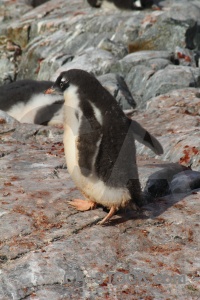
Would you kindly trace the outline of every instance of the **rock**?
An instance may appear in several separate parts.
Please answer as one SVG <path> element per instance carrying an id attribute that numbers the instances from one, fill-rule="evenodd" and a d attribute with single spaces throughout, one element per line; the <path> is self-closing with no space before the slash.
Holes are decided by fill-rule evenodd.
<path id="1" fill-rule="evenodd" d="M 145 112 L 134 115 L 134 119 L 140 123 L 143 127 L 147 128 L 153 134 L 157 136 L 164 149 L 164 153 L 160 158 L 173 162 L 179 162 L 186 166 L 190 166 L 195 170 L 199 169 L 200 150 L 199 121 L 199 89 L 191 88 L 183 89 L 172 91 L 168 93 L 154 98 L 149 101 L 147 106 L 148 108 Z M 137 143 L 138 153 L 152 155 L 152 151 Z"/>
<path id="2" fill-rule="evenodd" d="M 131 92 L 137 100 L 138 107 L 142 108 L 145 107 L 145 102 L 143 101 L 143 97 L 145 100 L 146 92 L 146 86 L 148 86 L 150 79 L 156 74 L 158 70 L 165 70 L 166 66 L 172 64 L 173 58 L 172 53 L 165 51 L 141 51 L 135 53 L 129 54 L 112 66 L 111 70 L 114 72 L 119 72 L 123 74 L 126 80 Z"/>
<path id="3" fill-rule="evenodd" d="M 124 111 L 129 110 L 130 110 L 136 107 L 136 103 L 125 82 L 122 76 L 116 75 L 112 73 L 111 73 L 103 75 L 99 76 L 98 75 L 98 79 L 101 83 L 115 98 L 116 99 L 120 106 Z"/>
<path id="4" fill-rule="evenodd" d="M 0 66 L 1 70 L 0 79 L 0 85 L 16 80 L 16 78 L 18 70 L 18 66 L 21 60 L 21 50 L 19 46 L 11 42 L 6 36 L 2 35 L 1 37 L 0 35 Z"/>
<path id="5" fill-rule="evenodd" d="M 0 111 L 0 122 L 1 126 L 3 125 L 4 127 L 4 124 L 8 124 L 14 126 L 12 125 L 16 126 L 17 123 L 18 125 L 18 123 L 15 119 L 10 116 L 5 112 L 1 110 Z"/>
<path id="6" fill-rule="evenodd" d="M 155 62 L 160 59 L 165 61 L 163 62 L 165 62 L 163 67 L 165 67 L 167 63 L 171 63 L 172 56 L 172 52 L 164 51 L 150 51 L 146 50 L 148 51 L 143 51 L 132 53 L 127 55 L 122 59 L 117 62 L 113 67 L 114 70 L 120 70 L 121 72 L 126 74 L 130 72 L 132 68 L 139 65 L 139 66 L 143 65 L 149 67 L 153 65 L 154 59 L 155 61 Z"/>
<path id="7" fill-rule="evenodd" d="M 2 203 L 0 214 L 1 239 L 0 252 L 1 271 L 0 278 L 0 299 L 10 299 L 14 294 L 15 299 L 38 297 L 43 300 L 49 297 L 55 299 L 74 297 L 74 289 L 76 289 L 75 299 L 80 299 L 84 296 L 105 298 L 108 293 L 112 296 L 108 286 L 103 284 L 110 280 L 111 288 L 115 286 L 115 292 L 122 300 L 124 295 L 130 299 L 135 292 L 132 283 L 138 283 L 137 293 L 160 299 L 162 295 L 157 286 L 159 273 L 159 283 L 167 294 L 169 285 L 165 285 L 166 275 L 168 280 L 179 280 L 175 291 L 181 295 L 189 295 L 187 284 L 188 277 L 194 289 L 198 288 L 196 282 L 198 266 L 198 260 L 193 260 L 192 278 L 191 273 L 190 262 L 186 262 L 188 267 L 182 264 L 185 260 L 185 250 L 194 256 L 198 242 L 198 223 L 197 214 L 198 204 L 197 195 L 189 195 L 183 199 L 166 197 L 158 202 L 146 205 L 141 213 L 123 212 L 114 217 L 111 226 L 98 227 L 94 224 L 106 214 L 101 208 L 83 213 L 77 213 L 68 205 L 67 201 L 80 195 L 63 166 L 64 160 L 62 137 L 58 129 L 48 127 L 44 129 L 52 132 L 51 136 L 41 134 L 42 126 L 19 124 L 17 141 L 11 132 L 7 136 L 7 140 L 3 139 L 1 150 L 9 149 L 0 163 L 0 168 L 4 170 L 4 176 L 1 180 L 0 198 Z M 138 157 L 140 174 L 154 173 L 159 166 L 163 167 L 161 162 L 145 157 Z M 125 281 L 129 279 L 126 285 L 114 282 L 122 275 Z M 157 267 L 162 261 L 162 271 Z M 187 226 L 183 222 L 187 217 Z M 170 292 L 173 297 L 176 293 Z M 29 137 L 26 135 L 31 130 Z M 143 284 L 140 289 L 141 279 Z M 114 273 L 111 278 L 110 272 Z M 145 287 L 146 293 L 142 292 Z"/>
<path id="8" fill-rule="evenodd" d="M 200 87 L 200 79 L 198 70 L 195 68 L 190 68 L 182 66 L 169 66 L 164 69 L 157 72 L 152 76 L 149 79 L 145 87 L 144 97 L 144 101 L 146 101 L 153 97 L 169 92 L 170 90 L 174 90 L 178 88 L 182 88 L 187 86 L 190 87 Z"/>
<path id="9" fill-rule="evenodd" d="M 86 51 L 82 55 L 78 56 L 71 61 L 72 62 L 68 62 L 61 67 L 55 72 L 51 78 L 51 80 L 55 81 L 58 76 L 59 76 L 61 72 L 76 68 L 86 70 L 90 72 L 94 73 L 94 75 L 100 75 L 105 73 L 109 73 L 111 66 L 114 62 L 115 60 L 112 54 L 104 50 L 98 49 L 90 49 Z"/>
<path id="10" fill-rule="evenodd" d="M 177 59 L 178 63 L 185 66 L 190 66 L 194 67 L 198 66 L 198 51 L 195 51 L 184 48 L 177 46 L 175 49 L 175 59 Z"/>
<path id="11" fill-rule="evenodd" d="M 198 49 L 199 45 L 198 38 L 198 27 L 197 23 L 199 18 L 200 12 L 200 7 L 195 1 L 195 4 L 190 4 L 186 1 L 183 3 L 173 3 L 170 9 L 168 12 L 159 14 L 156 18 L 150 20 L 149 26 L 145 28 L 141 27 L 138 37 L 131 45 L 132 51 L 151 50 L 172 50 L 175 44 L 181 47 L 185 46 L 190 49 Z"/>
<path id="12" fill-rule="evenodd" d="M 171 185 L 174 177 L 179 178 L 181 177 L 181 171 L 187 172 L 188 168 L 179 164 L 173 164 L 167 165 L 163 165 L 163 168 L 157 171 L 150 175 L 146 183 L 146 185 L 144 189 L 144 193 L 151 196 L 155 198 L 164 196 L 170 194 L 170 192 L 173 192 Z M 158 165 L 159 168 L 162 165 Z"/>
<path id="13" fill-rule="evenodd" d="M 43 38 L 39 36 L 29 43 L 28 47 L 26 48 L 26 52 L 23 60 L 20 66 L 20 69 L 18 75 L 18 79 L 22 79 L 27 78 L 43 80 L 50 80 L 51 75 L 50 71 L 55 72 L 54 70 L 61 66 L 63 62 L 62 58 L 63 54 L 61 51 L 63 46 L 60 41 L 61 37 L 66 34 L 63 30 L 59 31 L 51 35 L 51 43 L 47 42 L 49 41 L 44 42 Z M 49 68 L 49 62 L 53 65 Z M 49 57 L 47 61 L 45 59 L 47 56 Z M 42 65 L 44 59 L 44 67 Z M 54 67 L 53 62 L 55 62 L 55 66 Z M 64 63 L 66 60 L 64 57 Z"/>
<path id="14" fill-rule="evenodd" d="M 172 180 L 170 184 L 170 189 L 171 193 L 186 193 L 192 191 L 190 190 L 199 189 L 200 187 L 200 172 L 196 172 L 191 170 L 184 170 L 186 171 L 177 174 L 173 176 Z"/>
<path id="15" fill-rule="evenodd" d="M 194 119 L 199 120 L 195 118 L 195 116 L 200 116 L 200 89 L 198 88 L 183 88 L 185 89 L 180 89 L 172 91 L 169 92 L 164 95 L 159 96 L 151 99 L 151 100 L 147 102 L 147 108 L 153 111 L 157 110 L 161 110 L 163 114 L 165 110 L 169 110 L 175 114 L 175 113 L 180 114 L 180 118 L 184 116 L 182 115 L 194 117 L 190 119 L 196 120 Z"/>
<path id="16" fill-rule="evenodd" d="M 31 8 L 30 6 L 26 4 L 26 0 L 21 0 L 17 2 L 15 1 L 10 0 L 0 1 L 0 24 L 1 22 L 0 31 L 0 35 L 1 35 L 6 31 L 8 24 L 10 24 L 14 19 L 18 19 L 23 15 L 32 9 Z"/>
<path id="17" fill-rule="evenodd" d="M 185 66 L 178 66 L 172 65 L 172 61 L 173 57 L 170 53 L 164 52 L 162 57 L 161 51 L 140 51 L 139 53 L 135 53 L 127 55 L 121 60 L 112 68 L 112 72 L 118 70 L 124 74 L 129 73 L 125 77 L 132 93 L 137 93 L 141 100 L 140 107 L 145 107 L 145 102 L 153 97 L 169 92 L 170 90 L 174 90 L 178 88 L 189 87 L 199 87 L 199 76 L 198 69 Z"/>
<path id="18" fill-rule="evenodd" d="M 110 39 L 106 38 L 102 40 L 101 40 L 98 46 L 97 47 L 104 50 L 111 52 L 116 58 L 122 58 L 126 55 L 128 54 L 128 50 L 123 43 L 115 42 Z"/>

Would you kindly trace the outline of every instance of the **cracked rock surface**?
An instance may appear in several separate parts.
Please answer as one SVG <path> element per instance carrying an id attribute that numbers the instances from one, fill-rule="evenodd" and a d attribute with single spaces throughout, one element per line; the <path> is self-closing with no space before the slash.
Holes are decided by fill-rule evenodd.
<path id="1" fill-rule="evenodd" d="M 62 128 L 55 128 L 29 124 L 21 124 L 11 119 L 1 125 L 0 196 L 0 264 L 1 268 L 0 279 L 0 299 L 107 299 L 137 299 L 141 297 L 156 299 L 168 299 L 169 295 L 175 299 L 179 299 L 186 296 L 190 299 L 198 299 L 199 267 L 199 189 L 183 193 L 176 193 L 155 199 L 151 202 L 144 205 L 140 212 L 130 211 L 121 211 L 114 217 L 107 226 L 100 226 L 95 224 L 107 213 L 101 208 L 82 213 L 76 211 L 69 206 L 68 202 L 75 197 L 81 196 L 71 180 L 65 166 L 62 139 Z M 169 163 L 144 155 L 138 157 L 138 161 L 141 184 L 144 190 L 147 181 L 151 174 L 168 167 Z"/>

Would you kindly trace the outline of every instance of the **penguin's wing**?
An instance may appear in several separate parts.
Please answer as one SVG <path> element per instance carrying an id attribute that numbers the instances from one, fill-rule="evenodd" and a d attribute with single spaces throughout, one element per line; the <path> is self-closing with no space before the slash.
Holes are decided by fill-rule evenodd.
<path id="1" fill-rule="evenodd" d="M 63 114 L 63 110 L 64 100 L 62 99 L 60 100 L 58 100 L 53 103 L 35 108 L 34 124 L 37 124 L 48 125 L 48 123 L 52 123 L 51 122 L 56 115 L 58 116 L 56 117 L 60 116 L 60 118 L 56 118 L 61 122 L 59 123 L 64 123 L 62 122 Z M 53 123 L 56 124 L 56 123 L 57 122 Z"/>
<path id="2" fill-rule="evenodd" d="M 133 120 L 131 120 L 131 122 L 130 127 L 136 140 L 149 148 L 155 153 L 158 155 L 160 155 L 164 153 L 163 148 L 159 141 L 145 129 L 137 122 Z"/>

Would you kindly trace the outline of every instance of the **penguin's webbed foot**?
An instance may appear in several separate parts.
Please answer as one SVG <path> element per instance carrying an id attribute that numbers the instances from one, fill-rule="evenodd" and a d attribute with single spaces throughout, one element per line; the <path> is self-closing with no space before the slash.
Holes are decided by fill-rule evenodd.
<path id="1" fill-rule="evenodd" d="M 86 211 L 92 209 L 94 209 L 96 207 L 96 203 L 92 201 L 79 199 L 75 199 L 69 202 L 69 204 L 75 208 L 80 211 Z"/>
<path id="2" fill-rule="evenodd" d="M 109 213 L 108 213 L 104 219 L 97 223 L 98 225 L 102 225 L 114 215 L 117 210 L 118 209 L 114 206 L 113 205 L 110 209 Z"/>

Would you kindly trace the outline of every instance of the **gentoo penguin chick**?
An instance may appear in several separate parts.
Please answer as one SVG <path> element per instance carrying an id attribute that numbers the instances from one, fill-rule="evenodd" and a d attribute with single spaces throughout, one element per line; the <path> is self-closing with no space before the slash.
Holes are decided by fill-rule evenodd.
<path id="1" fill-rule="evenodd" d="M 0 87 L 0 109 L 6 112 L 13 117 L 19 121 L 25 123 L 30 123 L 48 125 L 63 123 L 62 116 L 63 118 L 62 109 L 64 101 L 63 96 L 53 95 L 44 95 L 44 90 L 52 86 L 53 82 L 49 81 L 22 80 L 21 80 L 14 82 L 4 85 Z"/>
<path id="2" fill-rule="evenodd" d="M 103 0 L 87 0 L 88 3 L 93 7 L 99 8 L 101 5 Z"/>
<path id="3" fill-rule="evenodd" d="M 88 3 L 93 7 L 99 8 L 100 7 L 111 8 L 111 9 L 116 7 L 116 8 L 128 10 L 126 9 L 138 9 L 136 8 L 141 7 L 140 1 L 134 0 L 87 0 Z"/>
<path id="4" fill-rule="evenodd" d="M 126 117 L 114 98 L 100 83 L 94 76 L 85 71 L 77 69 L 73 69 L 61 73 L 52 87 L 46 91 L 47 94 L 51 93 L 64 94 L 64 144 L 66 160 L 68 171 L 75 183 L 87 200 L 75 199 L 70 204 L 80 211 L 92 209 L 98 204 L 106 207 L 110 209 L 109 213 L 99 224 L 103 224 L 114 215 L 118 208 L 127 206 L 133 202 L 138 206 L 142 206 L 141 192 L 136 161 L 136 155 L 135 140 L 134 136 L 139 137 L 141 141 L 147 145 L 158 154 L 164 153 L 162 147 L 158 141 L 136 122 Z"/>
<path id="5" fill-rule="evenodd" d="M 30 1 L 29 1 L 31 6 L 36 7 L 45 3 L 49 1 L 50 0 L 32 0 Z"/>
<path id="6" fill-rule="evenodd" d="M 88 3 L 93 7 L 100 8 L 98 7 L 112 8 L 116 7 L 120 9 L 130 10 L 147 8 L 152 6 L 153 5 L 157 5 L 158 0 L 87 0 Z"/>

